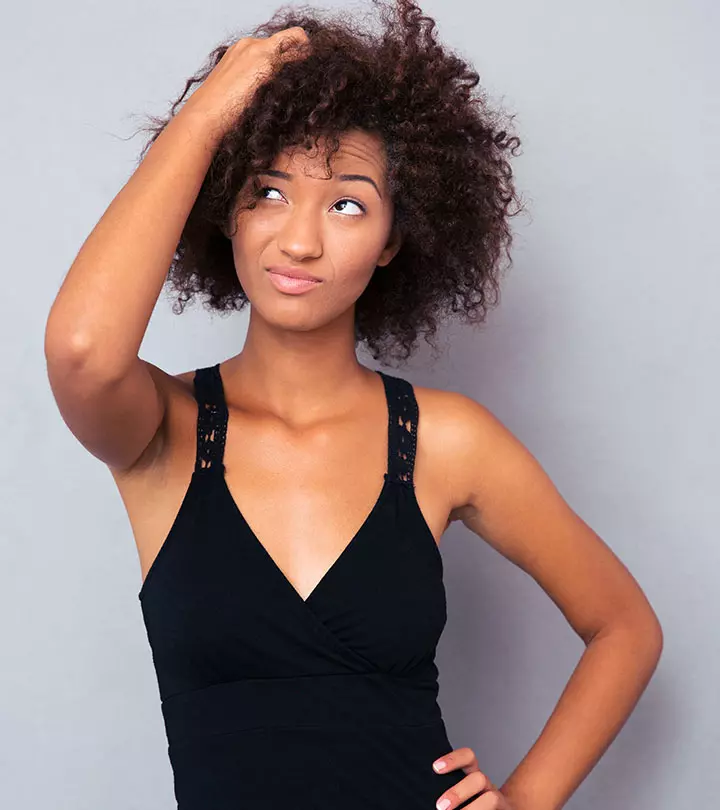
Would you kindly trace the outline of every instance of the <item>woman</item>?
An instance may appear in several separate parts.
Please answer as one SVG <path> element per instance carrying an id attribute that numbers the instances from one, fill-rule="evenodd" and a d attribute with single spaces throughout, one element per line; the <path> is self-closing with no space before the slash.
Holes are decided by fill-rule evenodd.
<path id="1" fill-rule="evenodd" d="M 510 242 L 510 205 L 516 201 L 507 155 L 519 142 L 500 128 L 496 114 L 472 92 L 479 76 L 434 42 L 432 21 L 402 0 L 379 38 L 360 32 L 348 23 L 286 8 L 251 36 L 216 49 L 206 70 L 190 80 L 167 120 L 159 122 L 140 165 L 84 243 L 54 303 L 45 333 L 48 374 L 62 416 L 83 445 L 110 468 L 128 510 L 144 575 L 139 595 L 158 680 L 180 810 L 222 810 L 247 806 L 397 810 L 462 807 L 549 810 L 563 806 L 622 726 L 655 668 L 663 640 L 657 618 L 636 582 L 598 536 L 569 508 L 532 455 L 486 408 L 464 395 L 425 388 L 359 364 L 355 348 L 362 341 L 376 358 L 407 357 L 421 332 L 432 337 L 440 316 L 453 311 L 474 319 L 497 299 L 500 255 Z M 439 538 L 458 519 L 537 580 L 588 646 L 555 712 L 528 755 L 498 790 L 469 747 L 451 748 L 438 704 L 435 650 L 446 620 Z M 198 292 L 219 312 L 252 304 L 243 350 L 225 361 L 173 376 L 137 356 L 151 313 L 166 279 L 178 290 L 181 305 Z M 191 84 L 201 85 L 175 113 Z"/>

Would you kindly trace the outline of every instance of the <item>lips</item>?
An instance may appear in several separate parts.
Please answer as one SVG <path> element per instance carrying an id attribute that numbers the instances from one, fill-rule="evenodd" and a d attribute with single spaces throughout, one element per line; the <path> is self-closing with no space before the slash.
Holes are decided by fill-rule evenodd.
<path id="1" fill-rule="evenodd" d="M 319 282 L 321 279 L 305 271 L 298 268 L 294 268 L 285 266 L 273 266 L 268 268 L 267 267 L 268 272 L 285 276 L 296 279 Z"/>
<path id="2" fill-rule="evenodd" d="M 320 286 L 322 282 L 311 279 L 294 277 L 277 272 L 269 271 L 268 278 L 271 284 L 278 290 L 283 293 L 293 295 L 305 293 Z"/>

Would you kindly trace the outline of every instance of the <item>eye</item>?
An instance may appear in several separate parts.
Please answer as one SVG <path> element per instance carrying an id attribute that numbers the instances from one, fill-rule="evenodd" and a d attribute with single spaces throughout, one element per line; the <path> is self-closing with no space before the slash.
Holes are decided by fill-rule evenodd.
<path id="1" fill-rule="evenodd" d="M 259 198 L 267 199 L 264 194 L 265 191 L 270 190 L 275 191 L 279 190 L 272 187 L 266 186 L 259 186 L 255 188 L 254 196 Z"/>
<path id="2" fill-rule="evenodd" d="M 344 198 L 334 203 L 334 207 L 344 203 L 351 203 L 359 208 L 362 214 L 356 214 L 352 216 L 361 216 L 366 213 L 366 209 L 363 204 L 350 198 Z M 259 186 L 255 189 L 254 196 L 263 199 L 269 199 L 265 194 L 266 191 L 275 191 L 281 194 L 281 193 L 277 188 L 268 186 Z"/>
<path id="3" fill-rule="evenodd" d="M 336 206 L 342 203 L 351 203 L 359 207 L 362 213 L 361 215 L 365 213 L 366 211 L 365 207 L 357 201 L 348 198 L 344 198 L 333 205 L 337 205 Z"/>

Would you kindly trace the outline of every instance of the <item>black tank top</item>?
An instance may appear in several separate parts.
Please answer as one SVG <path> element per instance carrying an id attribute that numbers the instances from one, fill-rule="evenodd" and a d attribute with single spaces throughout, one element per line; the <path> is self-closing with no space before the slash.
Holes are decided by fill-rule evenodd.
<path id="1" fill-rule="evenodd" d="M 219 364 L 195 371 L 194 390 L 198 405 L 196 465 L 170 532 L 152 564 L 138 595 L 156 672 L 178 810 L 242 810 L 249 807 L 306 810 L 431 810 L 442 792 L 465 776 L 462 771 L 437 775 L 431 762 L 451 750 L 438 701 L 436 648 L 447 619 L 442 557 L 416 500 L 413 477 L 419 411 L 411 383 L 381 371 L 388 407 L 388 456 L 382 491 L 363 524 L 305 601 L 296 590 L 249 527 L 226 486 L 223 458 L 228 416 Z"/>

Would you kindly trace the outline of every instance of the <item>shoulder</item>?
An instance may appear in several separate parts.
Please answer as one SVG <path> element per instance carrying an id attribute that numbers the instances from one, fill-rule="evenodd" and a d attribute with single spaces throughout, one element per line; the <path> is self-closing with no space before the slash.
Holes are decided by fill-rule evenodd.
<path id="1" fill-rule="evenodd" d="M 451 489 L 453 508 L 456 512 L 471 509 L 477 504 L 477 493 L 482 484 L 496 474 L 499 466 L 527 452 L 519 441 L 486 405 L 461 392 L 414 385 L 419 414 L 419 434 L 432 456 L 433 466 L 439 465 Z"/>
<path id="2" fill-rule="evenodd" d="M 556 490 L 539 461 L 524 443 L 487 406 L 465 394 L 420 386 L 414 386 L 419 413 L 419 431 L 432 454 L 433 464 L 439 464 L 449 488 L 455 519 L 462 519 L 470 529 L 489 532 L 499 504 L 510 512 L 519 512 L 531 492 L 549 500 L 556 499 Z"/>
<path id="3" fill-rule="evenodd" d="M 419 428 L 425 423 L 427 441 L 433 456 L 442 466 L 453 503 L 452 519 L 461 521 L 508 559 L 534 575 L 539 555 L 538 541 L 548 551 L 552 545 L 547 536 L 566 538 L 577 531 L 579 520 L 564 500 L 539 461 L 521 441 L 483 404 L 464 394 L 416 386 L 416 396 L 420 413 Z"/>
<path id="4" fill-rule="evenodd" d="M 474 433 L 502 428 L 501 423 L 486 406 L 467 395 L 456 391 L 413 385 L 421 419 L 428 425 L 432 425 L 433 434 L 438 434 L 448 446 L 461 447 Z"/>

